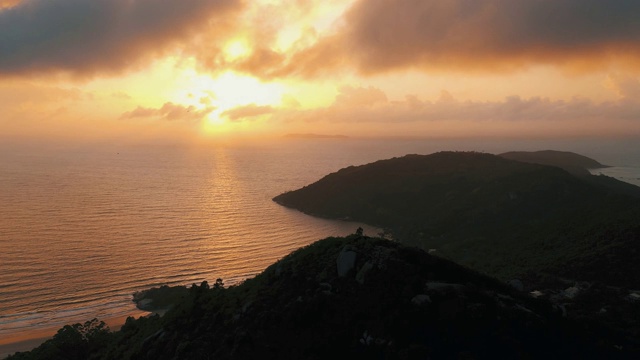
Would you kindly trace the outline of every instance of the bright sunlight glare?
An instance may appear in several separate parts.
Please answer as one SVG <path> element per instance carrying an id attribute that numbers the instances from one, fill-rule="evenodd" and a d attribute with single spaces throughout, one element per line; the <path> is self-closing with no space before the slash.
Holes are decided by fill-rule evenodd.
<path id="1" fill-rule="evenodd" d="M 199 74 L 194 70 L 189 70 L 186 75 L 183 91 L 177 94 L 176 100 L 183 104 L 193 105 L 200 109 L 209 106 L 216 108 L 208 117 L 208 121 L 204 125 L 205 132 L 226 132 L 240 126 L 239 122 L 230 123 L 221 115 L 226 111 L 237 107 L 249 105 L 267 105 L 276 106 L 280 105 L 285 90 L 283 84 L 271 83 L 265 83 L 253 77 L 239 74 L 231 71 L 226 72 L 214 78 L 203 74 Z"/>
<path id="2" fill-rule="evenodd" d="M 243 40 L 234 40 L 225 45 L 224 51 L 225 57 L 227 61 L 233 61 L 246 56 L 251 52 L 251 50 L 247 43 Z"/>

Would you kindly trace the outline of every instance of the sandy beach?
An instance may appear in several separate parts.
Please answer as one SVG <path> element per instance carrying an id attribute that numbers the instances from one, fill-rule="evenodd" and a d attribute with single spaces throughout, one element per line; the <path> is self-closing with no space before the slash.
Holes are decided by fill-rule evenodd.
<path id="1" fill-rule="evenodd" d="M 51 338 L 51 336 L 46 336 L 44 337 L 25 340 L 4 344 L 0 344 L 0 359 L 4 359 L 4 358 L 17 352 L 22 352 L 30 350 L 38 346 L 47 340 Z M 4 338 L 2 341 L 4 342 Z"/>

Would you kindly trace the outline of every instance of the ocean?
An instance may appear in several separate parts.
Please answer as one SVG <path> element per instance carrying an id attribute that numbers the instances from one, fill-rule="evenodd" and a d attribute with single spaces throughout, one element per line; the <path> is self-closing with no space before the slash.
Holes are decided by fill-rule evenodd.
<path id="1" fill-rule="evenodd" d="M 0 143 L 0 345 L 23 340 L 42 329 L 51 329 L 51 335 L 61 326 L 94 318 L 105 319 L 144 315 L 132 302 L 133 292 L 160 285 L 187 285 L 222 278 L 226 285 L 233 285 L 264 270 L 270 264 L 296 249 L 328 236 L 351 234 L 361 225 L 370 236 L 380 230 L 357 223 L 314 218 L 276 204 L 270 200 L 282 192 L 299 188 L 341 168 L 412 153 L 427 154 L 443 150 L 471 150 L 495 153 L 512 150 L 537 150 L 552 149 L 578 152 L 613 167 L 596 171 L 640 186 L 640 146 L 631 140 L 521 140 L 317 139 L 282 139 L 230 145 L 197 145 L 36 144 Z"/>

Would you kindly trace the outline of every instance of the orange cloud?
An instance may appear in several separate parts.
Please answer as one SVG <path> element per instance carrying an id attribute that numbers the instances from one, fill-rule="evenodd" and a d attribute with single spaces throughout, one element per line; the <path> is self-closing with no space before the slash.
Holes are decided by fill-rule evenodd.
<path id="1" fill-rule="evenodd" d="M 120 119 L 151 118 L 158 118 L 171 121 L 197 122 L 201 121 L 215 109 L 214 107 L 209 107 L 199 110 L 198 110 L 193 106 L 184 106 L 168 102 L 160 108 L 148 108 L 139 106 L 135 109 L 121 115 Z"/>
<path id="2" fill-rule="evenodd" d="M 345 86 L 340 88 L 334 104 L 336 106 L 371 106 L 380 103 L 387 103 L 387 96 L 382 90 L 372 87 L 359 87 Z"/>
<path id="3" fill-rule="evenodd" d="M 91 94 L 77 88 L 67 88 L 52 86 L 12 82 L 8 82 L 0 82 L 0 108 L 5 110 L 13 108 L 32 109 L 49 105 L 59 105 L 62 103 L 79 101 L 91 99 Z"/>
<path id="4" fill-rule="evenodd" d="M 626 98 L 616 102 L 605 102 L 599 103 L 583 98 L 577 98 L 567 101 L 536 97 L 524 99 L 518 96 L 510 96 L 501 101 L 458 101 L 445 90 L 436 101 L 421 100 L 415 96 L 408 96 L 403 101 L 386 101 L 386 96 L 380 89 L 370 88 L 342 88 L 334 103 L 326 107 L 313 109 L 275 109 L 270 119 L 271 123 L 292 124 L 317 124 L 322 127 L 347 125 L 358 126 L 359 132 L 370 131 L 378 134 L 385 131 L 397 131 L 405 135 L 428 135 L 427 131 L 439 131 L 443 134 L 450 134 L 451 129 L 457 129 L 466 135 L 473 135 L 473 131 L 492 131 L 481 135 L 497 134 L 505 129 L 520 129 L 512 134 L 530 135 L 537 131 L 548 136 L 559 135 L 595 135 L 612 134 L 619 135 L 640 134 L 640 97 L 632 101 Z M 365 96 L 351 97 L 347 94 L 368 94 Z M 346 101 L 347 97 L 358 101 Z M 364 102 L 359 99 L 368 99 Z"/>
<path id="5" fill-rule="evenodd" d="M 253 118 L 258 116 L 270 114 L 276 111 L 273 107 L 269 106 L 259 106 L 255 104 L 250 104 L 248 105 L 236 107 L 232 109 L 224 111 L 220 116 L 226 117 L 232 121 L 239 121 L 246 118 Z"/>
<path id="6" fill-rule="evenodd" d="M 177 42 L 187 40 L 198 31 L 206 30 L 206 26 L 218 18 L 230 17 L 243 6 L 239 0 L 190 0 L 174 1 L 152 0 L 55 0 L 28 0 L 0 11 L 0 77 L 30 73 L 62 72 L 78 76 L 92 75 L 96 73 L 122 71 L 160 54 Z"/>
<path id="7" fill-rule="evenodd" d="M 610 84 L 618 94 L 623 100 L 632 101 L 640 101 L 640 80 L 637 78 L 632 76 L 610 75 L 609 80 Z"/>
<path id="8" fill-rule="evenodd" d="M 9 8 L 14 6 L 20 3 L 22 1 L 20 0 L 0 0 L 0 10 L 5 8 Z"/>
<path id="9" fill-rule="evenodd" d="M 271 49 L 258 48 L 249 57 L 225 65 L 236 70 L 246 72 L 265 79 L 290 77 L 290 76 L 306 78 L 329 77 L 336 76 L 336 71 L 348 70 L 354 65 L 349 58 L 342 36 L 335 35 L 318 40 L 310 46 L 281 53 Z"/>

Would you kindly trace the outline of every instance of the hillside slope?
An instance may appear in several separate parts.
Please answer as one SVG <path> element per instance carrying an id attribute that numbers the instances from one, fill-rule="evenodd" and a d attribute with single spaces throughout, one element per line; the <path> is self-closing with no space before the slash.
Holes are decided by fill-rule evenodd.
<path id="1" fill-rule="evenodd" d="M 274 202 L 317 216 L 339 219 L 351 219 L 387 228 L 401 241 L 437 251 L 440 255 L 505 280 L 533 271 L 543 271 L 566 277 L 624 286 L 640 287 L 640 264 L 630 255 L 639 251 L 640 225 L 640 205 L 638 199 L 613 193 L 606 188 L 582 180 L 557 167 L 525 163 L 488 154 L 459 152 L 442 152 L 429 155 L 411 155 L 343 169 L 303 188 L 276 196 Z M 597 269 L 590 264 L 600 264 Z"/>
<path id="2" fill-rule="evenodd" d="M 564 317 L 562 309 L 546 301 L 534 299 L 516 291 L 502 283 L 420 250 L 385 240 L 355 234 L 345 238 L 328 238 L 294 252 L 271 266 L 258 276 L 238 286 L 224 289 L 221 280 L 211 288 L 205 283 L 193 286 L 176 306 L 163 317 L 129 319 L 119 332 L 111 333 L 102 331 L 86 332 L 87 328 L 71 327 L 34 351 L 14 356 L 11 360 L 22 359 L 88 358 L 99 359 L 304 359 L 350 358 L 385 359 L 462 358 L 629 358 L 639 353 L 636 341 L 619 336 L 613 331 L 596 324 L 570 320 Z"/>

